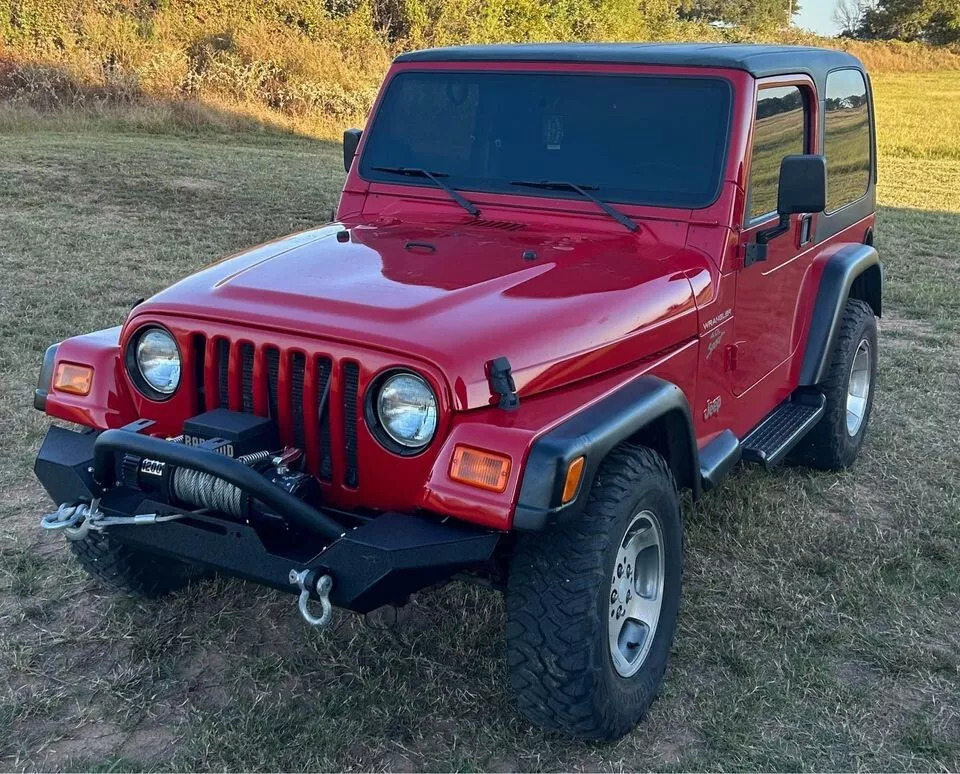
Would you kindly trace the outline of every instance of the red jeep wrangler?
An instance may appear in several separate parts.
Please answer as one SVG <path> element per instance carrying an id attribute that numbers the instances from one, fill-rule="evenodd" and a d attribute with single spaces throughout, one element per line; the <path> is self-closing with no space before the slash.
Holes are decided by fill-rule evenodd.
<path id="1" fill-rule="evenodd" d="M 611 739 L 632 729 L 658 692 L 671 646 L 680 600 L 683 539 L 679 489 L 700 497 L 742 460 L 772 467 L 787 458 L 825 470 L 849 466 L 863 443 L 874 393 L 883 272 L 873 242 L 876 170 L 871 91 L 862 63 L 844 52 L 797 47 L 602 44 L 481 46 L 419 51 L 396 58 L 365 130 L 345 133 L 344 162 L 348 174 L 334 223 L 278 240 L 214 264 L 136 306 L 121 327 L 65 340 L 47 350 L 34 403 L 48 415 L 87 427 L 79 432 L 54 425 L 41 447 L 34 470 L 58 508 L 42 525 L 63 531 L 85 569 L 127 590 L 157 596 L 211 569 L 299 594 L 301 614 L 314 625 L 329 622 L 332 604 L 364 613 L 456 576 L 478 579 L 506 592 L 508 675 L 520 709 L 536 724 L 583 737 Z"/>

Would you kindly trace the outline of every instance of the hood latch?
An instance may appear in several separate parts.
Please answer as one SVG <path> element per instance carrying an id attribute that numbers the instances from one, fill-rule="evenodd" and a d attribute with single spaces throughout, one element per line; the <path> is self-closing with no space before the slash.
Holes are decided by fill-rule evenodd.
<path id="1" fill-rule="evenodd" d="M 488 362 L 487 366 L 488 380 L 492 394 L 499 397 L 498 407 L 511 412 L 519 407 L 519 401 L 510 363 L 507 357 L 498 357 Z"/>

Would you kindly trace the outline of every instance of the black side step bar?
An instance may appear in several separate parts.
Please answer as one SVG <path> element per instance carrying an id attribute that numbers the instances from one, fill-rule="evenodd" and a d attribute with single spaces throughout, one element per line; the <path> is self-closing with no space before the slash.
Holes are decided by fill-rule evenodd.
<path id="1" fill-rule="evenodd" d="M 763 464 L 768 469 L 780 463 L 794 447 L 819 421 L 825 410 L 825 397 L 822 393 L 805 391 L 796 393 L 783 403 L 747 436 L 742 442 L 742 458 L 747 461 Z"/>

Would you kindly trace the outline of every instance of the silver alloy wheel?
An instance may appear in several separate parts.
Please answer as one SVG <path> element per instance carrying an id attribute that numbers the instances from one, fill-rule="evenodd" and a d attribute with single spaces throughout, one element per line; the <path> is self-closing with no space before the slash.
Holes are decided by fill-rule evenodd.
<path id="1" fill-rule="evenodd" d="M 644 509 L 633 517 L 621 542 L 610 582 L 608 632 L 610 654 L 616 671 L 623 677 L 630 677 L 638 671 L 645 661 L 655 636 L 661 610 L 665 576 L 665 559 L 663 535 L 659 521 L 654 513 Z"/>
<path id="2" fill-rule="evenodd" d="M 852 437 L 857 435 L 862 425 L 865 416 L 871 384 L 871 354 L 869 342 L 864 338 L 859 344 L 853 360 L 848 381 L 846 409 L 846 427 L 848 435 Z"/>

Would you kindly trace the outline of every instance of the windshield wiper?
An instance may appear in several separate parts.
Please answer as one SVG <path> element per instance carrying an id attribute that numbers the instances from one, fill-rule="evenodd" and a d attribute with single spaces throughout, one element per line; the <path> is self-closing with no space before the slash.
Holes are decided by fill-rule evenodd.
<path id="1" fill-rule="evenodd" d="M 558 190 L 563 189 L 575 191 L 585 198 L 593 202 L 611 217 L 632 232 L 638 230 L 639 226 L 634 220 L 604 201 L 593 195 L 588 191 L 598 190 L 597 186 L 582 186 L 566 181 L 511 181 L 510 185 L 523 187 Z"/>
<path id="2" fill-rule="evenodd" d="M 372 170 L 393 174 L 424 177 L 429 179 L 442 189 L 471 215 L 475 217 L 480 214 L 478 208 L 461 195 L 454 189 L 439 178 L 449 176 L 445 173 L 432 172 L 419 168 L 392 166 L 374 166 Z"/>

